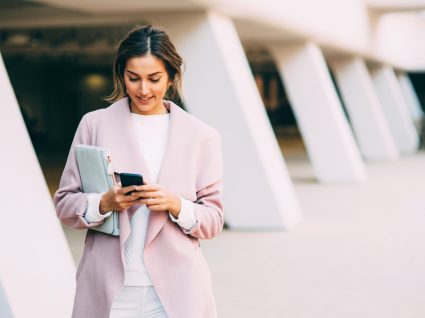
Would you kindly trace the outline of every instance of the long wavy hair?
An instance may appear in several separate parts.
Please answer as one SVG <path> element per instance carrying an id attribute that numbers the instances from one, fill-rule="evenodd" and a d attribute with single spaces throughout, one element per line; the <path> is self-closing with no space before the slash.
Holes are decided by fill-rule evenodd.
<path id="1" fill-rule="evenodd" d="M 182 89 L 182 73 L 183 61 L 181 57 L 177 52 L 175 47 L 167 33 L 162 28 L 149 25 L 145 26 L 137 26 L 133 29 L 120 41 L 119 46 L 114 59 L 113 68 L 113 78 L 114 88 L 112 93 L 103 100 L 113 103 L 122 98 L 127 96 L 124 78 L 124 71 L 127 61 L 132 58 L 152 54 L 164 63 L 168 76 L 172 83 L 166 91 L 165 98 L 183 102 Z"/>

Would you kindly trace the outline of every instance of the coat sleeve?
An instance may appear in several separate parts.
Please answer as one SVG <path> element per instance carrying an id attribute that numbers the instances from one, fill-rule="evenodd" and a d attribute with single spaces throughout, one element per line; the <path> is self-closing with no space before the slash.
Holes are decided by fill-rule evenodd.
<path id="1" fill-rule="evenodd" d="M 216 236 L 222 231 L 224 223 L 223 204 L 222 205 L 223 175 L 221 141 L 220 135 L 214 131 L 203 144 L 199 160 L 199 169 L 197 179 L 197 186 L 196 195 L 197 199 L 194 203 L 196 223 L 190 230 L 182 230 L 187 234 L 200 239 L 210 239 Z"/>
<path id="2" fill-rule="evenodd" d="M 103 223 L 105 221 L 90 223 L 90 224 L 85 220 L 84 216 L 87 206 L 87 194 L 82 192 L 81 182 L 76 159 L 75 150 L 75 145 L 82 144 L 91 144 L 91 135 L 90 126 L 88 123 L 87 116 L 84 116 L 80 122 L 74 137 L 67 160 L 60 182 L 59 188 L 54 195 L 53 201 L 55 206 L 57 215 L 64 224 L 77 229 L 85 229 L 95 227 Z"/>

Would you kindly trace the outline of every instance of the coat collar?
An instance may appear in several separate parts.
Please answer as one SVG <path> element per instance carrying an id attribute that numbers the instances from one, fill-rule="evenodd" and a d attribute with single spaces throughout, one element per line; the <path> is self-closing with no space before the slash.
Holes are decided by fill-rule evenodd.
<path id="1" fill-rule="evenodd" d="M 148 182 L 153 182 L 150 175 L 145 159 L 141 150 L 138 138 L 131 115 L 129 103 L 129 97 L 124 97 L 109 107 L 114 112 L 114 116 L 119 123 L 120 135 L 120 140 L 126 141 L 121 153 L 113 154 L 113 158 L 118 157 L 116 162 L 112 162 L 116 172 L 130 172 L 141 173 Z M 173 156 L 179 152 L 178 131 L 180 127 L 184 127 L 185 112 L 178 106 L 172 102 L 164 100 L 164 106 L 170 111 L 170 117 L 167 142 L 165 153 L 159 171 L 157 183 L 163 186 L 167 189 L 172 182 L 169 177 L 175 168 L 173 164 Z M 168 211 L 151 211 L 149 217 L 145 245 L 146 246 L 152 241 L 165 224 L 169 218 Z M 122 245 L 131 233 L 131 228 L 129 225 L 129 220 L 134 214 L 139 206 L 134 206 L 125 212 L 120 212 L 120 231 L 121 241 Z"/>

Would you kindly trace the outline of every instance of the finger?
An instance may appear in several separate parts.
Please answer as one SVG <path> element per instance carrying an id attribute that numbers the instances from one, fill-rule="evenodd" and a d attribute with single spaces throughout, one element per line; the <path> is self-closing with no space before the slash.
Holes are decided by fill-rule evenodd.
<path id="1" fill-rule="evenodd" d="M 126 194 L 132 191 L 136 191 L 137 186 L 133 185 L 132 186 L 128 186 L 126 187 L 120 188 L 118 193 L 123 195 L 127 195 Z"/>
<path id="2" fill-rule="evenodd" d="M 119 197 L 117 197 L 117 202 L 120 203 L 124 202 L 127 203 L 132 202 L 137 200 L 139 199 L 132 196 L 133 195 L 129 195 L 123 194 L 125 195 L 119 195 Z"/>
<path id="3" fill-rule="evenodd" d="M 124 202 L 130 202 L 138 199 L 136 198 L 135 198 L 128 194 L 122 193 L 124 192 L 120 189 L 119 189 L 114 196 L 113 199 L 114 200 L 116 204 L 120 204 Z"/>
<path id="4" fill-rule="evenodd" d="M 161 204 L 163 203 L 163 200 L 158 198 L 148 198 L 146 199 L 140 199 L 137 201 L 141 204 L 144 204 L 148 206 L 152 205 Z"/>
<path id="5" fill-rule="evenodd" d="M 136 191 L 132 193 L 132 196 L 138 199 L 149 198 L 163 198 L 163 194 L 162 191 L 151 191 L 153 192 L 145 191 Z"/>
<path id="6" fill-rule="evenodd" d="M 144 193 L 146 192 L 140 191 L 135 191 L 133 192 L 129 195 L 129 196 L 133 198 L 133 200 L 137 200 L 145 198 L 149 198 L 151 196 Z"/>
<path id="7" fill-rule="evenodd" d="M 138 186 L 137 189 L 139 191 L 156 191 L 162 189 L 162 187 L 160 185 L 156 184 L 146 184 L 144 185 Z"/>

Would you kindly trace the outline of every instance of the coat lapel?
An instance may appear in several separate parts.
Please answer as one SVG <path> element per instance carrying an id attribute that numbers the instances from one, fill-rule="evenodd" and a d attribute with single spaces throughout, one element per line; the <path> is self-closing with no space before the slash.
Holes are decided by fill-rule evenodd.
<path id="1" fill-rule="evenodd" d="M 109 124 L 113 127 L 115 127 L 114 134 L 111 139 L 114 141 L 112 157 L 112 164 L 115 172 L 119 173 L 124 172 L 135 173 L 139 173 L 143 175 L 144 179 L 151 180 L 148 168 L 139 144 L 137 131 L 134 126 L 130 109 L 128 98 L 123 98 L 114 105 L 109 106 L 113 107 L 113 111 L 111 120 L 115 123 L 120 123 L 117 125 Z M 124 245 L 131 233 L 130 219 L 141 205 L 137 205 L 119 213 L 121 255 L 124 262 Z"/>
<path id="2" fill-rule="evenodd" d="M 164 101 L 164 105 L 170 112 L 170 117 L 168 133 L 167 145 L 163 159 L 159 170 L 158 179 L 156 183 L 161 185 L 166 189 L 172 188 L 172 180 L 168 177 L 172 174 L 170 169 L 175 169 L 174 160 L 175 155 L 179 152 L 178 131 L 181 124 L 181 109 L 173 103 L 169 101 Z M 165 224 L 169 218 L 168 211 L 151 211 L 149 215 L 149 220 L 145 244 L 146 247 L 155 237 Z"/>
<path id="3" fill-rule="evenodd" d="M 116 121 L 120 123 L 117 132 L 119 135 L 119 140 L 120 144 L 115 149 L 121 149 L 113 154 L 113 166 L 115 171 L 119 173 L 125 172 L 132 173 L 139 173 L 143 175 L 144 180 L 150 181 L 151 179 L 149 171 L 143 154 L 140 148 L 140 142 L 138 139 L 138 133 L 134 124 L 130 110 L 130 107 L 128 103 L 128 98 L 124 98 L 122 101 L 122 105 L 118 105 L 116 115 L 117 116 Z M 128 217 L 131 218 L 139 206 L 134 206 L 128 210 Z"/>

